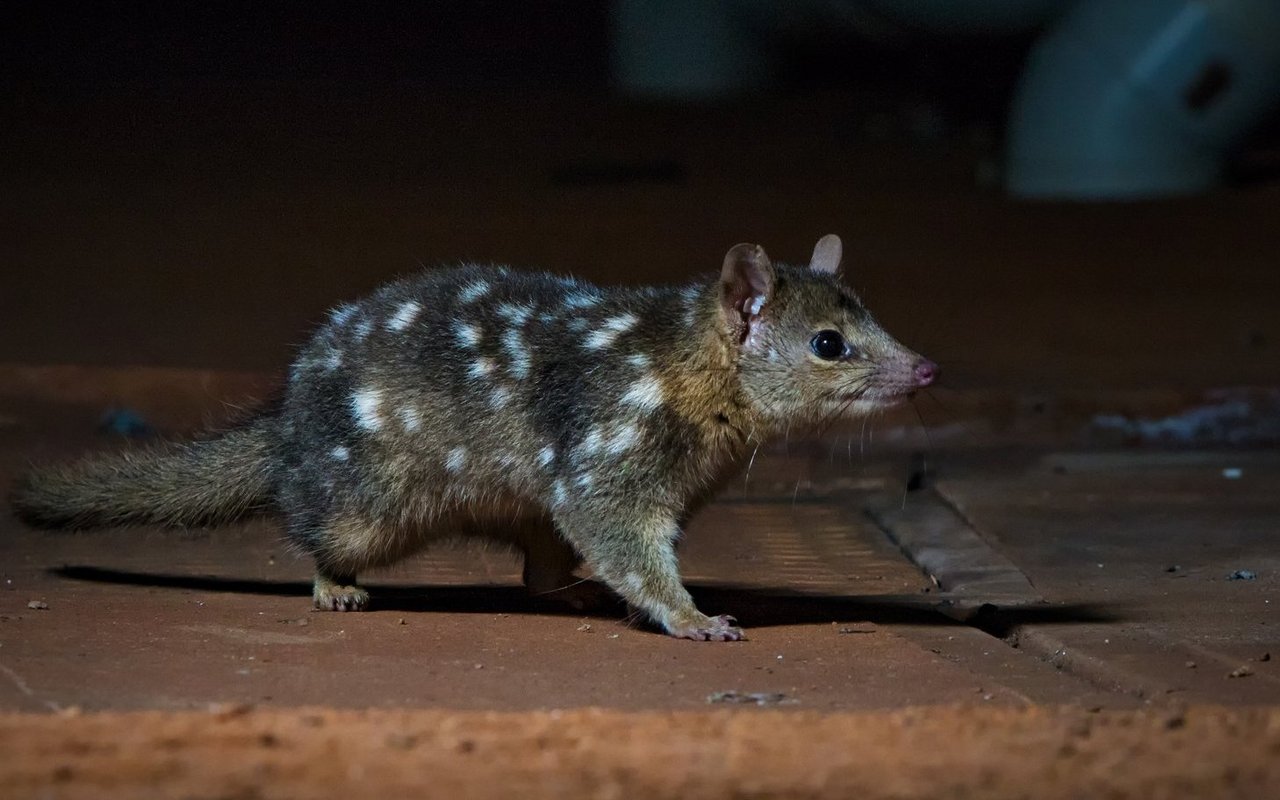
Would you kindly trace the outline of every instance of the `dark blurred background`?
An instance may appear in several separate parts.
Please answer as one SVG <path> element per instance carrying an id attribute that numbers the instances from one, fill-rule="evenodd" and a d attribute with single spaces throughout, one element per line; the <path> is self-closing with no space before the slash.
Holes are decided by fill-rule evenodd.
<path id="1" fill-rule="evenodd" d="M 1267 0 L 851 2 L 612 2 L 348 4 L 325 1 L 305 4 L 7 3 L 0 10 L 0 64 L 5 112 L 0 127 L 0 233 L 3 237 L 0 362 L 134 364 L 279 371 L 327 307 L 422 265 L 481 259 L 567 271 L 607 283 L 667 282 L 716 268 L 725 249 L 741 240 L 761 242 L 777 260 L 805 260 L 817 237 L 835 231 L 846 239 L 846 273 L 892 332 L 943 363 L 949 385 L 961 390 L 1186 389 L 1275 384 L 1280 240 L 1280 128 L 1275 114 L 1280 47 L 1280 10 Z"/>

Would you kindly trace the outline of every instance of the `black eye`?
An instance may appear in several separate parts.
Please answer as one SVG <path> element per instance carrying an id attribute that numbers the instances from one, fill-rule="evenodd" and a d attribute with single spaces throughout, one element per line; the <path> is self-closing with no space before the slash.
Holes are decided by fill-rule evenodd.
<path id="1" fill-rule="evenodd" d="M 832 330 L 823 330 L 814 335 L 810 343 L 811 348 L 815 355 L 825 360 L 836 360 L 842 358 L 847 353 L 847 346 L 845 340 L 839 332 Z"/>

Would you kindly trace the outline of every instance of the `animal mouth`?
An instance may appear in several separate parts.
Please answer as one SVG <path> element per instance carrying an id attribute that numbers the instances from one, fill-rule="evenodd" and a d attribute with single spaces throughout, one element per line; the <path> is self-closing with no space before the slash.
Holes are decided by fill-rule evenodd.
<path id="1" fill-rule="evenodd" d="M 938 375 L 938 368 L 935 363 L 926 359 L 921 359 L 913 364 L 905 365 L 894 365 L 871 374 L 863 379 L 863 383 L 854 390 L 842 392 L 836 396 L 838 402 L 843 404 L 860 401 L 869 405 L 887 407 L 912 399 L 916 396 L 917 391 L 934 383 Z"/>
<path id="2" fill-rule="evenodd" d="M 842 407 L 855 407 L 859 405 L 864 409 L 892 407 L 914 396 L 914 390 L 874 389 L 870 389 L 857 392 L 846 393 L 836 397 L 836 404 Z"/>
<path id="3" fill-rule="evenodd" d="M 870 386 L 858 392 L 847 393 L 842 397 L 846 400 L 863 400 L 881 403 L 891 403 L 914 397 L 919 387 L 887 383 L 882 385 Z"/>

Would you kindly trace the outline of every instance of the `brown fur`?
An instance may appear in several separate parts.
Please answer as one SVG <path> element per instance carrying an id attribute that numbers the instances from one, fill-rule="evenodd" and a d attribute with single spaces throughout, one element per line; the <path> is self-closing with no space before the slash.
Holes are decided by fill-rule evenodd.
<path id="1" fill-rule="evenodd" d="M 719 276 L 683 287 L 603 290 L 569 279 L 475 266 L 436 272 L 388 285 L 357 305 L 339 308 L 301 352 L 279 409 L 254 425 L 209 442 L 138 455 L 115 456 L 32 473 L 14 503 L 22 517 L 37 524 L 81 526 L 128 523 L 209 524 L 270 507 L 279 511 L 295 546 L 316 558 L 315 605 L 326 610 L 361 610 L 371 601 L 355 577 L 366 569 L 393 563 L 439 539 L 459 537 L 500 542 L 525 553 L 525 581 L 531 590 L 580 602 L 572 572 L 583 560 L 603 582 L 672 636 L 706 640 L 735 640 L 744 636 L 731 617 L 703 615 L 681 583 L 675 549 L 681 524 L 764 439 L 783 429 L 881 407 L 932 381 L 934 366 L 889 338 L 836 276 L 842 246 L 833 235 L 820 240 L 808 267 L 775 266 L 759 245 L 737 245 L 726 254 Z"/>
<path id="2" fill-rule="evenodd" d="M 165 445 L 139 451 L 114 454 L 33 470 L 21 478 L 13 494 L 12 505 L 20 519 L 35 527 L 81 529 L 134 524 L 154 524 L 179 527 L 215 526 L 269 510 L 272 502 L 268 421 L 262 420 L 206 441 Z"/>

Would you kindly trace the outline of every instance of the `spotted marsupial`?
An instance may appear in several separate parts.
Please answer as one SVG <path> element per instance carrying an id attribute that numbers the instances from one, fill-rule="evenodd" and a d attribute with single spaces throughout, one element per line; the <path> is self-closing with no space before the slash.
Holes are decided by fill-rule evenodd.
<path id="1" fill-rule="evenodd" d="M 597 578 L 671 636 L 702 640 L 743 639 L 734 617 L 702 614 L 680 581 L 675 547 L 684 522 L 765 438 L 786 428 L 885 407 L 934 382 L 938 368 L 888 336 L 838 276 L 842 245 L 830 234 L 819 241 L 807 266 L 774 265 L 759 245 L 739 244 L 727 252 L 720 272 L 680 287 L 604 288 L 566 277 L 482 265 L 432 270 L 384 286 L 362 300 L 336 308 L 297 356 L 280 400 L 237 428 L 201 439 L 34 470 L 20 481 L 13 498 L 16 512 L 31 525 L 73 529 L 130 524 L 208 526 L 266 513 L 281 517 L 289 540 L 317 563 L 313 599 L 318 609 L 354 612 L 371 604 L 356 574 L 395 562 L 441 538 L 480 537 L 506 542 L 524 552 L 526 585 L 534 592 L 555 592 L 578 583 L 572 573 L 585 563 Z"/>

